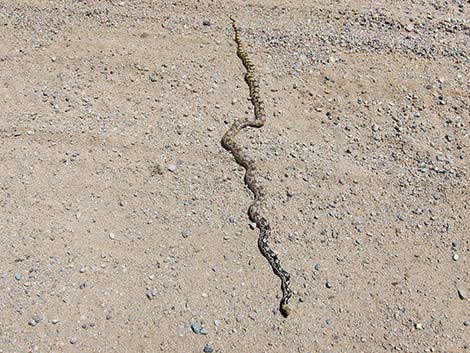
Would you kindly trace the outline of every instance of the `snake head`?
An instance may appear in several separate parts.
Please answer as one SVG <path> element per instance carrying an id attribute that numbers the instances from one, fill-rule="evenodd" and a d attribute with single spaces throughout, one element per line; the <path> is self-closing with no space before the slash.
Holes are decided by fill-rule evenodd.
<path id="1" fill-rule="evenodd" d="M 288 304 L 282 303 L 280 307 L 281 314 L 286 318 L 291 314 L 292 310 L 289 306 Z"/>

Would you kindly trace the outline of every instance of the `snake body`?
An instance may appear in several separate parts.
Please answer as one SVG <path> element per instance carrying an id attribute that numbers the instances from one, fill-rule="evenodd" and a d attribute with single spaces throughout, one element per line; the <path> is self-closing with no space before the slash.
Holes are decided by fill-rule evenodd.
<path id="1" fill-rule="evenodd" d="M 245 168 L 245 183 L 254 195 L 254 199 L 248 210 L 248 215 L 251 221 L 255 223 L 259 230 L 258 246 L 261 253 L 268 261 L 274 272 L 281 280 L 282 298 L 280 304 L 280 311 L 285 318 L 291 313 L 291 309 L 288 304 L 292 294 L 290 286 L 290 274 L 282 268 L 279 258 L 268 245 L 268 241 L 271 232 L 271 228 L 266 218 L 261 215 L 260 208 L 266 196 L 264 189 L 257 179 L 257 162 L 244 152 L 242 147 L 235 141 L 235 137 L 240 131 L 246 127 L 261 128 L 264 124 L 266 119 L 264 105 L 259 93 L 259 84 L 254 65 L 246 51 L 240 36 L 241 31 L 235 19 L 231 18 L 233 28 L 235 35 L 235 41 L 237 45 L 237 54 L 246 69 L 245 80 L 249 88 L 249 91 L 254 110 L 254 117 L 249 116 L 241 118 L 235 121 L 224 135 L 221 142 L 223 147 L 231 152 L 237 163 Z"/>

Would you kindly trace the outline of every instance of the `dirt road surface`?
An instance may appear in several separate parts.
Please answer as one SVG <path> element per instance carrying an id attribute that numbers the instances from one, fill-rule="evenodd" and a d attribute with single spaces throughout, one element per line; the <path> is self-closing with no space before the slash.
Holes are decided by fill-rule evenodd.
<path id="1" fill-rule="evenodd" d="M 261 1 L 251 5 L 243 1 L 24 1 L 0 0 L 0 352 L 300 352 L 464 352 L 470 350 L 469 82 L 470 12 L 467 1 L 290 1 Z M 244 171 L 219 142 L 233 120 L 252 112 L 242 64 L 237 56 L 229 15 L 238 19 L 246 46 L 256 66 L 268 116 L 265 127 L 245 130 L 238 139 L 259 162 L 260 178 L 269 195 L 265 208 L 274 230 L 270 243 L 293 278 L 293 314 L 285 320 L 279 313 L 280 283 L 257 248 L 257 231 L 251 227 L 246 212 L 253 197 L 243 184 Z"/>

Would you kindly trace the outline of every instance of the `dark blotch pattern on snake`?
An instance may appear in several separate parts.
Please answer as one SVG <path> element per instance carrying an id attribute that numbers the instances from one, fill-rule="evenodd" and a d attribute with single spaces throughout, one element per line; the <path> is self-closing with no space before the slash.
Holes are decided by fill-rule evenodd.
<path id="1" fill-rule="evenodd" d="M 268 260 L 275 274 L 281 279 L 282 297 L 280 304 L 280 311 L 285 318 L 292 312 L 288 304 L 292 294 L 290 287 L 290 274 L 282 268 L 278 257 L 271 249 L 268 244 L 268 240 L 270 236 L 271 228 L 266 218 L 260 214 L 260 206 L 265 198 L 265 192 L 261 185 L 257 179 L 257 166 L 255 161 L 243 151 L 243 148 L 234 140 L 237 134 L 246 127 L 252 127 L 259 128 L 263 126 L 266 118 L 265 113 L 264 104 L 260 97 L 258 78 L 257 78 L 254 65 L 246 51 L 240 36 L 240 30 L 235 19 L 231 18 L 237 46 L 237 54 L 246 69 L 245 80 L 248 86 L 251 99 L 254 109 L 254 117 L 249 116 L 236 120 L 223 137 L 221 142 L 223 147 L 232 153 L 237 163 L 246 168 L 245 181 L 246 185 L 254 193 L 254 200 L 248 210 L 248 215 L 251 221 L 255 223 L 259 229 L 258 247 L 263 256 Z"/>

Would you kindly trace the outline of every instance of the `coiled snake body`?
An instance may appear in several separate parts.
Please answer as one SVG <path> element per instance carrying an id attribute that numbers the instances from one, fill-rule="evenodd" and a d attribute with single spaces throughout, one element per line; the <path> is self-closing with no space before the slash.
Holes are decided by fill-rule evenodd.
<path id="1" fill-rule="evenodd" d="M 246 127 L 252 127 L 259 128 L 263 126 L 266 118 L 265 115 L 264 104 L 259 95 L 259 84 L 254 65 L 246 51 L 240 37 L 240 30 L 235 19 L 231 18 L 233 29 L 235 33 L 235 41 L 237 45 L 237 54 L 246 69 L 245 80 L 248 85 L 251 99 L 254 109 L 254 117 L 249 116 L 236 120 L 223 137 L 221 142 L 223 147 L 232 153 L 237 163 L 246 168 L 245 179 L 246 186 L 254 193 L 254 200 L 248 210 L 248 215 L 251 221 L 255 223 L 259 229 L 258 247 L 263 256 L 267 259 L 276 275 L 281 279 L 282 297 L 280 304 L 280 311 L 285 318 L 292 312 L 288 304 L 292 294 L 290 287 L 290 274 L 282 268 L 278 257 L 271 249 L 268 244 L 271 228 L 266 218 L 260 214 L 260 207 L 265 197 L 265 192 L 262 186 L 257 180 L 257 165 L 255 160 L 245 153 L 242 148 L 235 140 L 236 134 Z"/>

